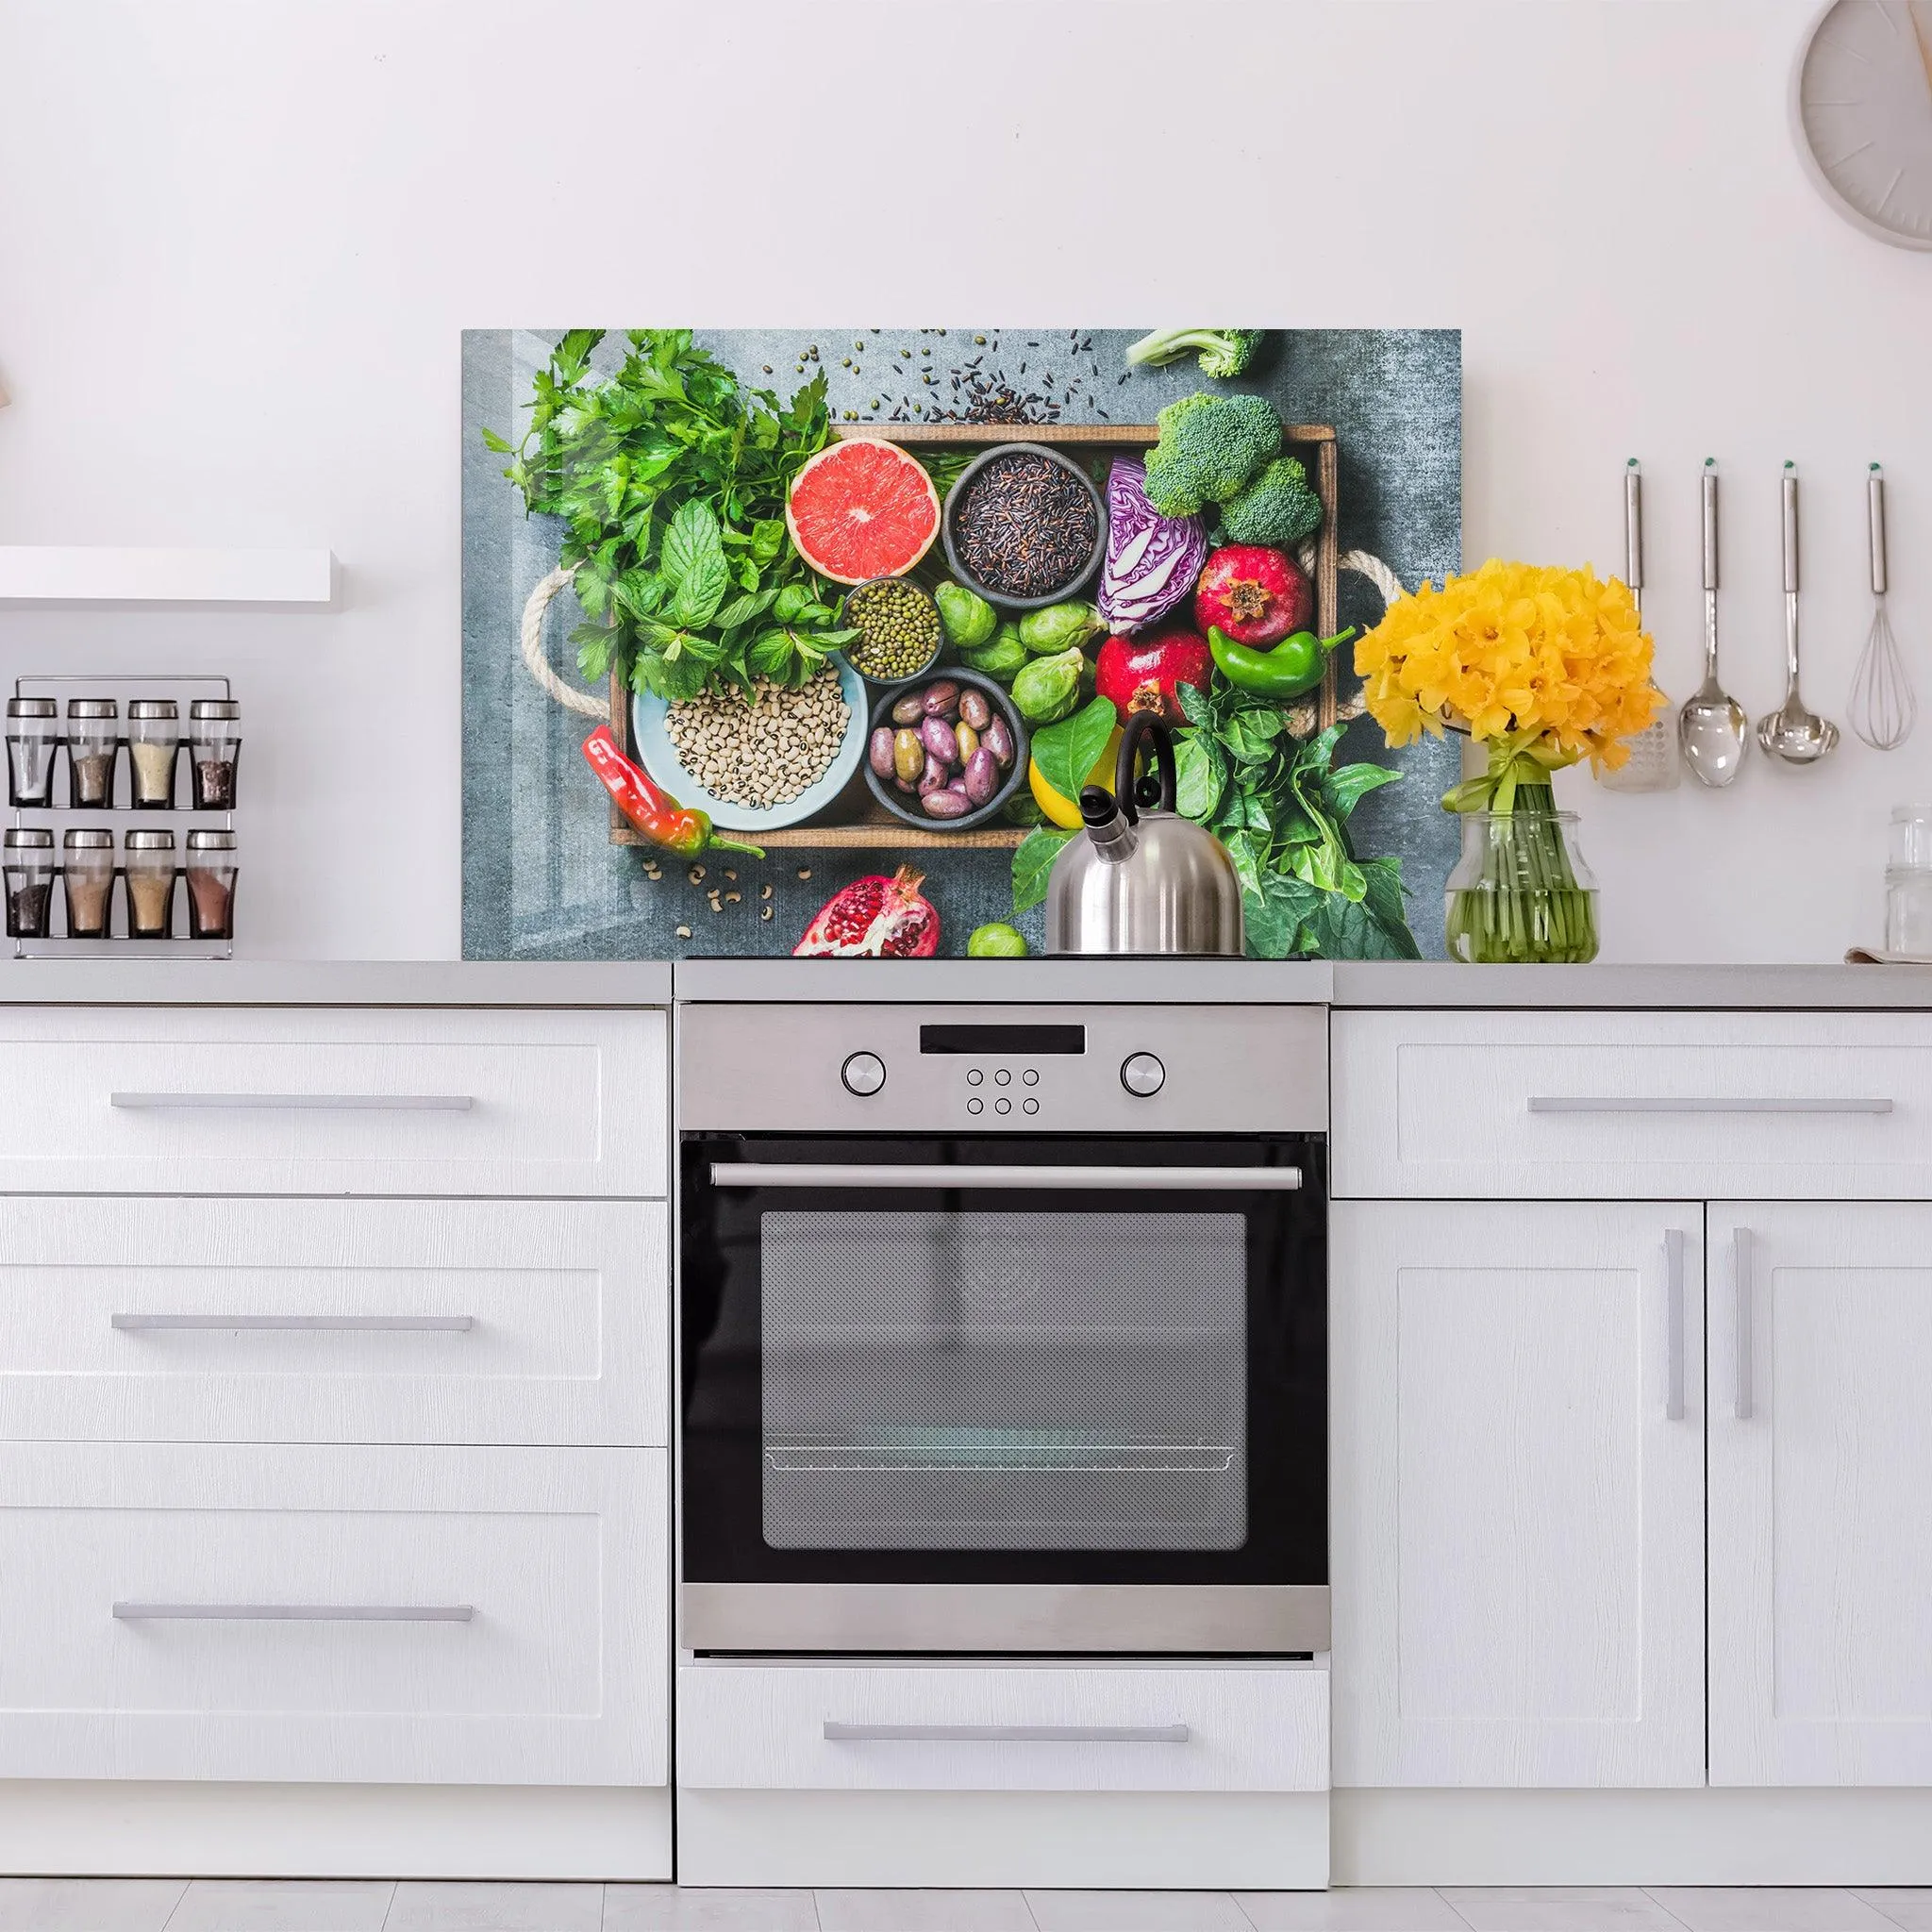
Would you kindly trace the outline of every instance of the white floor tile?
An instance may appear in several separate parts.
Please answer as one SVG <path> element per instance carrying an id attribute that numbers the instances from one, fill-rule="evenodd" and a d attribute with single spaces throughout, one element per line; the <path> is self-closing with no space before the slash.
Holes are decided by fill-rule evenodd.
<path id="1" fill-rule="evenodd" d="M 1932 1932 L 1932 1889 L 1915 1888 L 1857 1888 L 1854 1894 L 1873 1907 L 1891 1924 L 1908 1932 Z"/>
<path id="2" fill-rule="evenodd" d="M 1647 1887 L 1650 1895 L 1691 1932 L 1891 1932 L 1890 1921 L 1846 1890 L 1828 1888 L 1675 1888 Z"/>
<path id="3" fill-rule="evenodd" d="M 1024 1896 L 1041 1932 L 1252 1932 L 1249 1923 L 1231 1894 L 1219 1892 L 1176 1892 L 1028 1890 Z"/>
<path id="4" fill-rule="evenodd" d="M 1441 1888 L 1441 1893 L 1474 1932 L 1683 1932 L 1677 1920 L 1638 1888 Z"/>
<path id="5" fill-rule="evenodd" d="M 197 1880 L 192 1883 L 166 1925 L 166 1932 L 381 1932 L 395 1889 L 392 1881 Z"/>
<path id="6" fill-rule="evenodd" d="M 405 1881 L 398 1884 L 383 1932 L 600 1932 L 604 1889 L 597 1884 L 491 1883 Z"/>
<path id="7" fill-rule="evenodd" d="M 1010 1890 L 821 1890 L 815 1894 L 821 1932 L 1035 1932 L 1035 1922 L 1021 1892 Z"/>
<path id="8" fill-rule="evenodd" d="M 186 1880 L 0 1879 L 0 1932 L 160 1932 L 187 1888 Z"/>
<path id="9" fill-rule="evenodd" d="M 1257 1932 L 1468 1932 L 1464 1921 L 1435 1890 L 1424 1889 L 1361 1888 L 1323 1892 L 1237 1893 L 1237 1903 Z"/>
<path id="10" fill-rule="evenodd" d="M 611 1884 L 606 1887 L 602 1932 L 818 1932 L 819 1923 L 811 1891 L 805 1890 L 770 1890 Z"/>

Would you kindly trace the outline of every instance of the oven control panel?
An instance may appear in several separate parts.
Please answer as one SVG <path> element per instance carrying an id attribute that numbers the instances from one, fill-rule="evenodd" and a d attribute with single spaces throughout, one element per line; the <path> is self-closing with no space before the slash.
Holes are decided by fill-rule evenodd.
<path id="1" fill-rule="evenodd" d="M 1324 1131 L 1327 1124 L 1327 1025 L 1323 1008 L 1299 1007 L 984 1007 L 719 1002 L 686 1005 L 678 1013 L 679 1120 L 684 1128 L 732 1131 Z"/>

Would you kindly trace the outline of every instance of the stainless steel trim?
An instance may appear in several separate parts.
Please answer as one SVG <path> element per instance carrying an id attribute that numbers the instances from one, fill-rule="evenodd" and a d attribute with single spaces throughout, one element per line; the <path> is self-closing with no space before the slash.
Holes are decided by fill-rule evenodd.
<path id="1" fill-rule="evenodd" d="M 213 1109 L 286 1110 L 426 1110 L 469 1111 L 475 1106 L 471 1095 L 359 1094 L 262 1094 L 213 1092 L 158 1092 L 114 1091 L 108 1097 L 113 1108 L 133 1110 Z"/>
<path id="2" fill-rule="evenodd" d="M 1296 1191 L 1302 1186 L 1302 1173 L 1296 1168 L 1000 1165 L 715 1162 L 709 1170 L 713 1186 L 731 1188 L 810 1189 L 815 1188 L 1040 1191 L 1081 1189 L 1132 1191 L 1158 1190 L 1226 1192 Z"/>
<path id="3" fill-rule="evenodd" d="M 111 1607 L 114 1619 L 125 1621 L 168 1620 L 205 1621 L 324 1621 L 427 1623 L 470 1623 L 475 1614 L 471 1605 L 438 1606 L 211 1604 L 115 1602 Z"/>
<path id="4" fill-rule="evenodd" d="M 741 1584 L 684 1581 L 680 1587 L 680 1642 L 692 1650 L 759 1653 L 1224 1654 L 1275 1655 L 1325 1652 L 1330 1648 L 1330 1592 L 1327 1584 L 1276 1585 L 954 1584 L 914 1583 Z"/>
<path id="5" fill-rule="evenodd" d="M 1753 1290 L 1753 1236 L 1749 1227 L 1740 1226 L 1734 1229 L 1732 1241 L 1735 1305 L 1735 1369 L 1734 1415 L 1740 1422 L 1752 1420 L 1754 1381 L 1752 1297 Z"/>
<path id="6" fill-rule="evenodd" d="M 854 1724 L 826 1719 L 822 1730 L 825 1740 L 839 1742 L 1001 1741 L 1005 1742 L 1186 1744 L 1192 1736 L 1189 1724 L 1141 1725 L 918 1724 Z"/>
<path id="7" fill-rule="evenodd" d="M 467 1332 L 475 1326 L 474 1316 L 358 1316 L 167 1314 L 115 1312 L 110 1317 L 110 1326 L 123 1331 L 173 1330 L 264 1330 L 300 1332 L 326 1331 L 433 1332 Z"/>
<path id="8" fill-rule="evenodd" d="M 1531 1113 L 1718 1113 L 1889 1114 L 1895 1108 L 1892 1099 L 1880 1097 L 1798 1097 L 1781 1098 L 1531 1096 L 1526 1104 Z"/>
<path id="9" fill-rule="evenodd" d="M 1684 1268 L 1685 1231 L 1675 1227 L 1665 1230 L 1665 1273 L 1666 1380 L 1665 1420 L 1673 1422 L 1683 1421 L 1686 1413 L 1686 1357 Z"/>

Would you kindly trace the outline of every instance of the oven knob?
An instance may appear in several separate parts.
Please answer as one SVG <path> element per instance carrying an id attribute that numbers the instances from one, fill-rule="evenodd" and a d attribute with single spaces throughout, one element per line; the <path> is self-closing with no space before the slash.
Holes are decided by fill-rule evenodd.
<path id="1" fill-rule="evenodd" d="M 1138 1052 L 1128 1057 L 1121 1068 L 1120 1077 L 1124 1090 L 1137 1096 L 1149 1097 L 1158 1092 L 1165 1082 L 1165 1069 L 1159 1058 L 1151 1053 Z"/>
<path id="2" fill-rule="evenodd" d="M 880 1058 L 872 1052 L 858 1052 L 847 1057 L 841 1067 L 841 1082 L 852 1094 L 863 1097 L 876 1094 L 886 1082 L 886 1068 Z"/>

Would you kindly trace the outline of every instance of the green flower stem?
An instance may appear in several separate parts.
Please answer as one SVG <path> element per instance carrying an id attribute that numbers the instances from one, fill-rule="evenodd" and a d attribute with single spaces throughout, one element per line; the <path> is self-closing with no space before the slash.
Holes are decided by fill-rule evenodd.
<path id="1" fill-rule="evenodd" d="M 1487 821 L 1480 884 L 1455 890 L 1449 895 L 1446 930 L 1452 957 L 1480 963 L 1579 963 L 1594 958 L 1598 948 L 1593 892 L 1577 885 L 1549 787 L 1518 782 L 1507 811 L 1492 809 Z"/>

